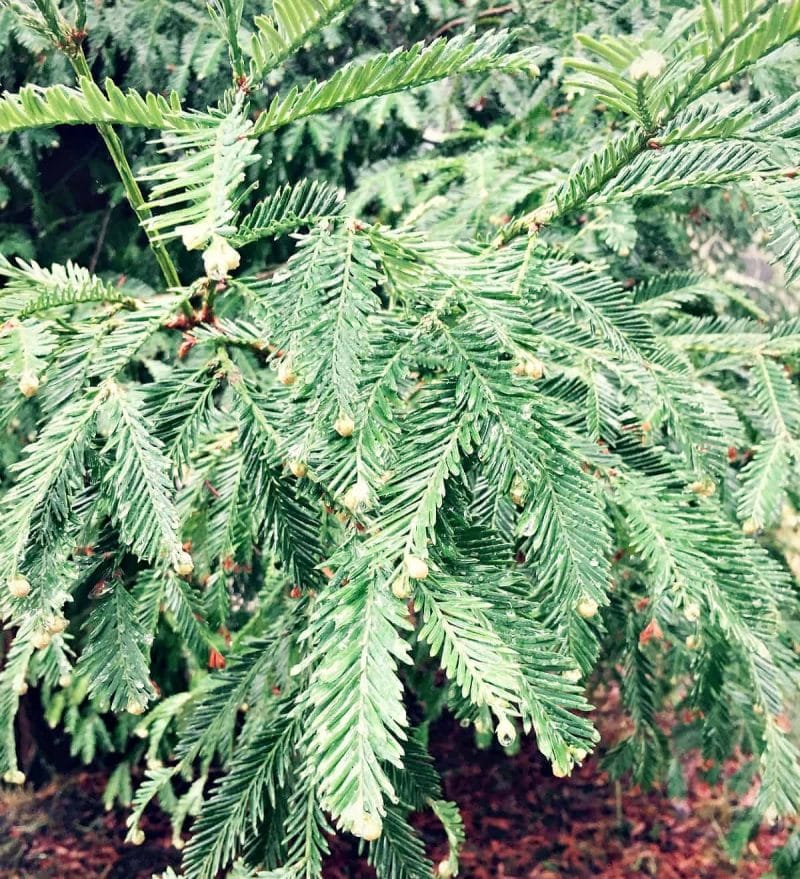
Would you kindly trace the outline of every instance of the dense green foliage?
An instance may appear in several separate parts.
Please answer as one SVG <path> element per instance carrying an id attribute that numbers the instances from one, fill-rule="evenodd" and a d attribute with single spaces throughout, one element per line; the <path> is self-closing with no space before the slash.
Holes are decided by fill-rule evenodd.
<path id="1" fill-rule="evenodd" d="M 82 760 L 115 755 L 107 798 L 133 803 L 129 839 L 140 841 L 139 818 L 154 797 L 173 815 L 176 842 L 192 817 L 182 868 L 187 879 L 318 877 L 333 828 L 361 837 L 380 877 L 427 877 L 433 869 L 407 816 L 432 808 L 451 847 L 439 875 L 457 873 L 461 827 L 456 804 L 446 801 L 427 748 L 431 722 L 445 709 L 508 749 L 529 732 L 557 775 L 566 777 L 598 743 L 584 689 L 592 670 L 620 683 L 631 732 L 607 754 L 610 768 L 643 784 L 669 776 L 682 749 L 695 746 L 719 761 L 740 749 L 760 781 L 752 823 L 800 809 L 800 764 L 786 716 L 798 682 L 796 585 L 770 534 L 800 487 L 799 323 L 790 294 L 800 275 L 798 0 L 538 4 L 533 10 L 444 2 L 386 8 L 338 0 L 275 0 L 270 17 L 245 0 L 170 4 L 120 0 L 109 7 L 0 0 L 3 80 L 20 84 L 0 98 L 0 199 L 7 207 L 0 229 L 0 412 L 3 422 L 0 528 L 0 612 L 11 637 L 0 681 L 0 769 L 8 783 L 22 783 L 13 730 L 20 699 L 36 684 L 50 724 L 64 726 Z M 666 704 L 681 708 L 682 725 L 667 738 L 657 716 Z M 770 250 L 777 267 L 755 278 L 763 251 Z"/>

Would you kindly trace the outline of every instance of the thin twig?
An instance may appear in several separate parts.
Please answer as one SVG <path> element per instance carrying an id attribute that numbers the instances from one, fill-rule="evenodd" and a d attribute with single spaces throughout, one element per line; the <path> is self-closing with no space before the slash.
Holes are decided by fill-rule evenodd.
<path id="1" fill-rule="evenodd" d="M 453 19 L 440 27 L 433 35 L 432 39 L 435 39 L 448 31 L 465 24 L 471 21 L 503 14 L 513 11 L 514 5 L 510 3 L 499 6 L 492 7 L 477 13 L 473 16 L 464 16 Z"/>
<path id="2" fill-rule="evenodd" d="M 89 263 L 89 271 L 94 273 L 106 236 L 109 224 L 111 214 L 113 210 L 113 205 L 109 204 L 104 214 L 99 234 L 92 256 Z"/>

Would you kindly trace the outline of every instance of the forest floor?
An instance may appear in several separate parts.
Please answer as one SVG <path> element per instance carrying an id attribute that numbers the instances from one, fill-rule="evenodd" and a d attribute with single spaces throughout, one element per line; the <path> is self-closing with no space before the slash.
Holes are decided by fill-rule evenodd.
<path id="1" fill-rule="evenodd" d="M 471 733 L 449 719 L 436 724 L 431 745 L 444 782 L 446 796 L 459 802 L 468 837 L 462 853 L 460 876 L 466 879 L 689 879 L 756 878 L 768 874 L 771 853 L 786 840 L 786 828 L 763 828 L 743 846 L 743 853 L 735 865 L 728 856 L 725 841 L 738 801 L 727 784 L 737 767 L 731 763 L 714 781 L 698 756 L 689 754 L 683 765 L 687 793 L 679 799 L 670 799 L 661 789 L 647 793 L 623 785 L 618 789 L 593 757 L 569 779 L 555 779 L 529 739 L 516 756 L 508 758 L 497 746 L 476 752 Z M 156 810 L 145 819 L 146 842 L 138 847 L 125 844 L 125 810 L 104 811 L 101 801 L 104 778 L 101 773 L 76 772 L 57 778 L 37 790 L 5 790 L 0 793 L 0 879 L 147 879 L 171 865 L 178 867 L 179 853 L 171 847 L 168 821 Z M 356 846 L 347 840 L 334 840 L 325 879 L 370 879 L 375 873 L 357 858 Z M 443 838 L 435 820 L 421 816 L 416 822 L 434 859 L 444 856 Z"/>

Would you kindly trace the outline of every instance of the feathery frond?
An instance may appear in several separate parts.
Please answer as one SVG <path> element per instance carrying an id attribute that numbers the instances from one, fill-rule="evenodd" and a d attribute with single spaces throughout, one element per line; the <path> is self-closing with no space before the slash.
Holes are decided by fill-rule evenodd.
<path id="1" fill-rule="evenodd" d="M 301 89 L 294 89 L 284 96 L 276 96 L 254 124 L 253 135 L 258 136 L 304 118 L 361 100 L 413 88 L 451 76 L 482 72 L 494 69 L 539 74 L 534 60 L 538 53 L 527 51 L 510 54 L 506 52 L 511 41 L 510 33 L 500 31 L 486 33 L 477 38 L 470 31 L 449 40 L 440 38 L 427 45 L 419 43 L 407 50 L 398 50 L 361 61 L 354 61 L 337 71 L 332 78 L 321 83 L 313 82 Z"/>
<path id="2" fill-rule="evenodd" d="M 123 93 L 110 79 L 105 82 L 106 93 L 90 80 L 81 77 L 78 88 L 68 88 L 60 85 L 43 88 L 28 84 L 17 95 L 5 91 L 0 98 L 0 132 L 6 133 L 34 127 L 50 127 L 60 125 L 95 124 L 102 122 L 158 129 L 162 130 L 188 128 L 193 124 L 183 117 L 179 96 L 173 92 L 167 100 L 162 96 L 149 93 L 144 96 L 131 89 Z"/>

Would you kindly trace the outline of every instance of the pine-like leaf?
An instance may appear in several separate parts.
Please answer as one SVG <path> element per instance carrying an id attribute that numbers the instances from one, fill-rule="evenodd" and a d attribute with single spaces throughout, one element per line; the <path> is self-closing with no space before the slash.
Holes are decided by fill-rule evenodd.
<path id="1" fill-rule="evenodd" d="M 477 706 L 490 708 L 500 721 L 519 712 L 522 695 L 522 672 L 516 655 L 502 640 L 496 632 L 487 612 L 491 607 L 478 597 L 469 595 L 469 585 L 439 574 L 416 585 L 415 604 L 422 617 L 422 625 L 419 636 L 428 643 L 432 654 L 438 657 L 441 666 L 463 695 Z"/>
<path id="2" fill-rule="evenodd" d="M 268 237 L 275 237 L 286 234 L 303 226 L 311 226 L 323 219 L 337 214 L 343 207 L 340 195 L 333 187 L 315 181 L 303 180 L 296 184 L 288 184 L 257 204 L 240 222 L 236 233 L 232 239 L 233 245 L 240 246 Z"/>
<path id="3" fill-rule="evenodd" d="M 105 82 L 106 93 L 88 79 L 80 78 L 78 88 L 69 88 L 60 85 L 43 88 L 28 84 L 17 95 L 5 92 L 0 97 L 0 132 L 6 133 L 26 128 L 64 125 L 108 123 L 154 128 L 162 130 L 191 127 L 182 113 L 179 96 L 173 92 L 168 99 L 149 93 L 143 96 L 131 89 L 124 94 L 110 79 Z"/>
<path id="4" fill-rule="evenodd" d="M 86 646 L 79 660 L 78 669 L 86 678 L 91 695 L 101 703 L 107 703 L 112 710 L 140 713 L 156 694 L 151 682 L 148 662 L 149 643 L 136 618 L 136 607 L 131 595 L 121 583 L 115 583 L 99 601 L 90 618 Z"/>
<path id="5" fill-rule="evenodd" d="M 0 674 L 0 772 L 4 773 L 18 769 L 16 744 L 15 721 L 20 699 L 19 684 L 26 681 L 29 664 L 34 651 L 29 630 L 20 629 L 14 638 L 6 655 L 4 666 Z"/>
<path id="6" fill-rule="evenodd" d="M 425 855 L 423 842 L 416 830 L 409 824 L 404 810 L 390 805 L 384 818 L 381 836 L 370 846 L 369 860 L 380 879 L 429 879 L 434 866 Z"/>
<path id="7" fill-rule="evenodd" d="M 186 879 L 214 879 L 221 868 L 227 866 L 241 847 L 248 829 L 253 833 L 263 818 L 268 804 L 274 805 L 279 790 L 286 783 L 294 749 L 296 745 L 297 724 L 288 705 L 272 722 L 266 724 L 235 753 L 229 771 L 213 788 L 202 814 L 194 824 L 192 839 L 185 852 L 183 862 Z"/>
<path id="8" fill-rule="evenodd" d="M 112 500 L 113 516 L 123 540 L 142 558 L 154 559 L 163 551 L 170 562 L 176 562 L 183 550 L 178 532 L 178 517 L 173 496 L 173 488 L 169 480 L 169 464 L 158 441 L 154 439 L 152 427 L 143 419 L 129 389 L 112 382 L 108 387 L 108 414 L 113 419 L 103 453 L 112 463 L 104 479 L 104 485 Z"/>
<path id="9" fill-rule="evenodd" d="M 755 527 L 762 528 L 775 523 L 780 515 L 790 468 L 789 452 L 795 444 L 789 444 L 784 437 L 774 437 L 755 448 L 751 459 L 741 472 L 740 477 L 741 488 L 738 501 L 738 515 L 745 520 L 750 520 Z"/>
<path id="10" fill-rule="evenodd" d="M 277 0 L 272 7 L 272 16 L 256 16 L 255 23 L 257 30 L 252 39 L 250 50 L 252 55 L 251 78 L 261 77 L 280 64 L 307 42 L 319 31 L 352 6 L 355 0 Z"/>
<path id="11" fill-rule="evenodd" d="M 87 270 L 69 261 L 64 265 L 53 265 L 49 270 L 33 262 L 29 263 L 19 260 L 16 266 L 0 255 L 0 277 L 7 279 L 0 295 L 0 317 L 5 320 L 22 320 L 34 314 L 40 315 L 56 309 L 91 302 L 119 303 L 129 308 L 136 308 L 136 302 L 117 287 L 105 282 L 93 275 Z"/>
<path id="12" fill-rule="evenodd" d="M 209 240 L 213 234 L 228 236 L 234 231 L 236 189 L 243 180 L 247 166 L 253 162 L 256 143 L 251 137 L 252 124 L 243 114 L 238 102 L 228 114 L 214 119 L 214 123 L 194 130 L 173 133 L 161 141 L 162 151 L 169 153 L 171 158 L 161 164 L 145 169 L 139 177 L 152 186 L 148 204 L 154 214 L 147 222 L 147 228 L 162 240 L 181 235 L 181 227 L 192 227 L 198 230 L 198 239 Z M 179 159 L 175 153 L 183 153 Z"/>
<path id="13" fill-rule="evenodd" d="M 536 53 L 522 51 L 511 56 L 506 51 L 512 39 L 507 31 L 485 33 L 476 39 L 471 31 L 450 40 L 440 38 L 427 45 L 419 43 L 407 50 L 399 50 L 362 61 L 355 61 L 337 71 L 331 79 L 320 83 L 312 82 L 300 90 L 295 89 L 284 96 L 276 96 L 254 125 L 253 134 L 257 136 L 317 113 L 323 112 L 360 100 L 420 86 L 450 76 L 483 72 L 492 69 L 538 73 L 534 60 Z"/>
<path id="14" fill-rule="evenodd" d="M 69 517 L 74 497 L 84 488 L 85 455 L 94 432 L 94 425 L 98 410 L 103 401 L 103 393 L 95 391 L 78 400 L 50 421 L 36 441 L 27 447 L 25 456 L 15 469 L 17 480 L 4 499 L 0 543 L 0 564 L 4 580 L 23 565 L 26 549 L 33 538 L 38 542 L 45 542 L 51 539 Z"/>
<path id="15" fill-rule="evenodd" d="M 364 569 L 363 562 L 348 572 L 349 584 L 341 585 L 344 572 L 332 584 L 335 588 L 321 600 L 313 626 L 315 631 L 314 667 L 308 694 L 310 707 L 308 747 L 323 806 L 347 829 L 358 829 L 365 813 L 377 818 L 385 814 L 385 801 L 394 802 L 395 792 L 386 771 L 387 764 L 400 765 L 407 721 L 402 699 L 402 686 L 397 675 L 397 664 L 410 662 L 408 645 L 398 632 L 408 627 L 399 605 L 372 573 Z"/>
<path id="16" fill-rule="evenodd" d="M 794 283 L 800 276 L 800 187 L 796 180 L 772 180 L 756 188 L 750 188 L 755 203 L 763 216 L 770 231 L 769 248 L 786 272 L 787 282 Z"/>

